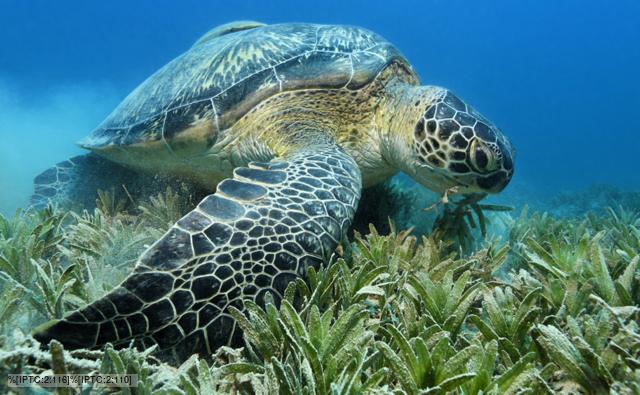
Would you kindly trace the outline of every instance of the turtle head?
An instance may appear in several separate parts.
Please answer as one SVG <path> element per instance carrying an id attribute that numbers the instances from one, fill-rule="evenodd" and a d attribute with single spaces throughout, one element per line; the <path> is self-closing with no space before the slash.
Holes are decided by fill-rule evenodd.
<path id="1" fill-rule="evenodd" d="M 443 88 L 423 87 L 425 94 L 421 103 L 427 105 L 420 108 L 421 115 L 413 125 L 411 144 L 412 163 L 410 171 L 413 178 L 424 186 L 437 192 L 452 190 L 457 193 L 469 194 L 474 193 L 494 194 L 502 191 L 510 181 L 514 171 L 513 164 L 515 152 L 510 142 L 499 129 L 470 106 L 466 104 L 451 92 Z"/>

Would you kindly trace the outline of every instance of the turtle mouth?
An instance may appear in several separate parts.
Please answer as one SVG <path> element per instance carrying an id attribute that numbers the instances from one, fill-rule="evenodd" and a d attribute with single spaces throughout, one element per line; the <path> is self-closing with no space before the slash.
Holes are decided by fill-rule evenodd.
<path id="1" fill-rule="evenodd" d="M 442 171 L 442 169 L 418 162 L 416 165 L 417 171 L 416 170 L 415 178 L 420 184 L 436 193 L 443 193 L 448 190 L 450 194 L 472 194 L 476 193 L 489 194 L 495 194 L 499 193 L 506 188 L 510 181 L 512 174 L 504 170 L 495 171 L 485 175 L 473 174 L 466 174 L 467 177 L 455 176 Z"/>
<path id="2" fill-rule="evenodd" d="M 477 182 L 479 188 L 488 193 L 495 194 L 500 192 L 506 188 L 510 181 L 512 173 L 510 174 L 503 170 L 500 170 L 486 176 L 478 177 Z"/>
<path id="3" fill-rule="evenodd" d="M 443 171 L 439 168 L 431 166 L 428 164 L 418 162 L 416 165 L 415 179 L 422 185 L 434 192 L 441 193 L 456 188 L 462 193 L 477 192 L 472 182 L 463 181 Z"/>

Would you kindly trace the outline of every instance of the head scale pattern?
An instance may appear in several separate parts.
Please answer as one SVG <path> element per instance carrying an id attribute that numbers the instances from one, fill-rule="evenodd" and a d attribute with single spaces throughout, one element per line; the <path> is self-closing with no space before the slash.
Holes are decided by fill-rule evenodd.
<path id="1" fill-rule="evenodd" d="M 432 103 L 427 106 L 423 115 L 416 125 L 413 137 L 415 151 L 421 164 L 454 180 L 464 187 L 491 193 L 497 193 L 505 187 L 513 174 L 513 161 L 515 152 L 509 140 L 489 121 L 470 106 L 466 104 L 451 92 L 443 89 Z"/>

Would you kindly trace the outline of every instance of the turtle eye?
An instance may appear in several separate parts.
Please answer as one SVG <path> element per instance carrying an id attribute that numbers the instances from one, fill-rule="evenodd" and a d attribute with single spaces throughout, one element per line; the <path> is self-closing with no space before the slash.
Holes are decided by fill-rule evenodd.
<path id="1" fill-rule="evenodd" d="M 483 143 L 477 139 L 474 139 L 470 145 L 469 152 L 470 161 L 473 167 L 478 171 L 482 173 L 487 173 L 492 171 L 497 170 L 498 166 L 496 159 L 495 153 L 488 147 Z"/>

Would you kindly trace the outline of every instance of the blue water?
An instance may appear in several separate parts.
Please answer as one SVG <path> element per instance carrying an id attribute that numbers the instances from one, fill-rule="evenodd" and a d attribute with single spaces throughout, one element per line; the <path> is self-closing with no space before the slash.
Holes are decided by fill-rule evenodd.
<path id="1" fill-rule="evenodd" d="M 426 84 L 436 84 L 452 89 L 498 125 L 510 137 L 517 149 L 516 176 L 506 193 L 518 188 L 548 193 L 603 184 L 640 189 L 638 168 L 640 101 L 640 4 L 637 0 L 595 1 L 506 1 L 349 1 L 297 2 L 241 1 L 92 1 L 0 0 L 0 212 L 10 212 L 27 202 L 33 176 L 50 165 L 81 151 L 72 144 L 92 130 L 130 90 L 167 62 L 188 48 L 200 35 L 216 25 L 239 19 L 251 19 L 269 23 L 297 21 L 362 25 L 381 34 L 396 45 L 412 63 Z"/>

